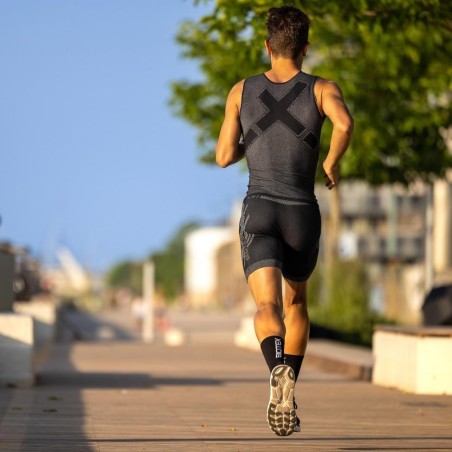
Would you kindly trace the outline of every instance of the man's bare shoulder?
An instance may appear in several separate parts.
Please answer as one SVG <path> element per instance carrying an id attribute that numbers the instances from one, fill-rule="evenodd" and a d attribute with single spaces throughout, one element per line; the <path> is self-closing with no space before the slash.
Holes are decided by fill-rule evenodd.
<path id="1" fill-rule="evenodd" d="M 323 86 L 333 84 L 337 84 L 334 81 L 320 77 L 321 76 L 318 76 L 316 82 L 316 84 L 319 84 L 319 86 Z"/>
<path id="2" fill-rule="evenodd" d="M 326 79 L 319 77 L 316 81 L 314 88 L 314 92 L 319 110 L 322 115 L 325 114 L 324 109 L 325 102 L 329 99 L 341 100 L 343 96 L 339 86 L 336 82 Z"/>
<path id="3" fill-rule="evenodd" d="M 315 88 L 320 91 L 330 91 L 328 92 L 335 91 L 340 91 L 339 85 L 335 82 L 334 81 L 318 77 L 315 84 Z"/>
<path id="4" fill-rule="evenodd" d="M 239 96 L 241 97 L 243 90 L 245 80 L 242 80 L 238 82 L 231 88 L 229 95 L 230 97 L 234 97 Z"/>
<path id="5" fill-rule="evenodd" d="M 230 104 L 235 105 L 240 111 L 242 97 L 243 89 L 245 80 L 241 80 L 232 87 L 230 91 L 228 96 L 227 103 Z"/>
<path id="6" fill-rule="evenodd" d="M 342 95 L 341 89 L 337 83 L 331 80 L 326 79 L 319 77 L 316 82 L 314 88 L 317 99 L 321 99 L 326 94 L 333 95 L 341 97 Z"/>

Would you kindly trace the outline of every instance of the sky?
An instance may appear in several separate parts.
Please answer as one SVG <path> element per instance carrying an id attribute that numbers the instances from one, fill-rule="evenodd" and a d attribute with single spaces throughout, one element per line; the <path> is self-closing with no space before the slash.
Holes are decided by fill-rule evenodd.
<path id="1" fill-rule="evenodd" d="M 0 217 L 0 242 L 7 241 L 15 245 L 26 246 L 47 265 L 53 263 L 56 250 L 61 246 L 68 247 L 78 260 L 90 270 L 103 271 L 122 259 L 141 259 L 162 248 L 181 225 L 193 219 L 212 226 L 228 217 L 234 202 L 241 199 L 246 191 L 247 177 L 237 165 L 226 169 L 199 164 L 197 160 L 200 151 L 196 143 L 196 131 L 187 123 L 173 115 L 168 106 L 171 80 L 198 80 L 202 77 L 195 62 L 181 59 L 175 36 L 182 20 L 195 20 L 211 9 L 212 5 L 195 5 L 191 0 L 95 0 L 42 0 L 38 1 L 0 0 Z"/>

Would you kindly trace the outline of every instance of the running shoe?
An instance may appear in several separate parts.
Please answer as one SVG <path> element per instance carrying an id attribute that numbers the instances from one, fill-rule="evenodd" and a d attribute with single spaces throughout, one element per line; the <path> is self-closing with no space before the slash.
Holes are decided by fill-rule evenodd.
<path id="1" fill-rule="evenodd" d="M 270 429 L 278 436 L 288 436 L 293 433 L 297 425 L 297 418 L 294 401 L 295 375 L 293 369 L 287 365 L 278 365 L 272 371 L 270 375 L 270 398 L 267 410 L 267 418 Z"/>
<path id="2" fill-rule="evenodd" d="M 294 432 L 301 432 L 301 421 L 297 414 L 296 421 L 296 425 L 294 429 Z M 294 407 L 296 411 L 298 408 L 297 404 L 294 398 Z"/>

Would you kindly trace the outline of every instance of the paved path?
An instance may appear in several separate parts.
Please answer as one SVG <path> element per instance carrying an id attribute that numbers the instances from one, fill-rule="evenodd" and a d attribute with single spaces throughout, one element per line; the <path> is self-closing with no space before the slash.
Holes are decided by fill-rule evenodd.
<path id="1" fill-rule="evenodd" d="M 149 345 L 133 341 L 63 343 L 55 345 L 39 372 L 39 384 L 33 389 L 0 389 L 0 450 L 17 451 L 268 451 L 276 450 L 365 451 L 395 450 L 400 451 L 452 451 L 452 397 L 416 396 L 381 388 L 335 375 L 322 373 L 306 366 L 302 371 L 301 382 L 297 389 L 297 400 L 301 408 L 303 431 L 286 438 L 276 437 L 267 427 L 265 418 L 268 390 L 267 371 L 261 356 L 257 353 L 210 341 L 204 340 L 177 348 L 166 347 L 162 341 Z"/>

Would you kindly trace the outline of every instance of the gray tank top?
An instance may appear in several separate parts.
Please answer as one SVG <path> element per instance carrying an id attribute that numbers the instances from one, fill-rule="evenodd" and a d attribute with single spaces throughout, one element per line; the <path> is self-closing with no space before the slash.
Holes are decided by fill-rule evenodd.
<path id="1" fill-rule="evenodd" d="M 317 203 L 314 193 L 315 174 L 318 160 L 320 135 L 324 120 L 317 107 L 313 89 L 317 77 L 301 72 L 285 83 L 273 83 L 263 73 L 244 80 L 240 117 L 249 173 L 248 195 L 258 194 L 312 203 Z"/>

